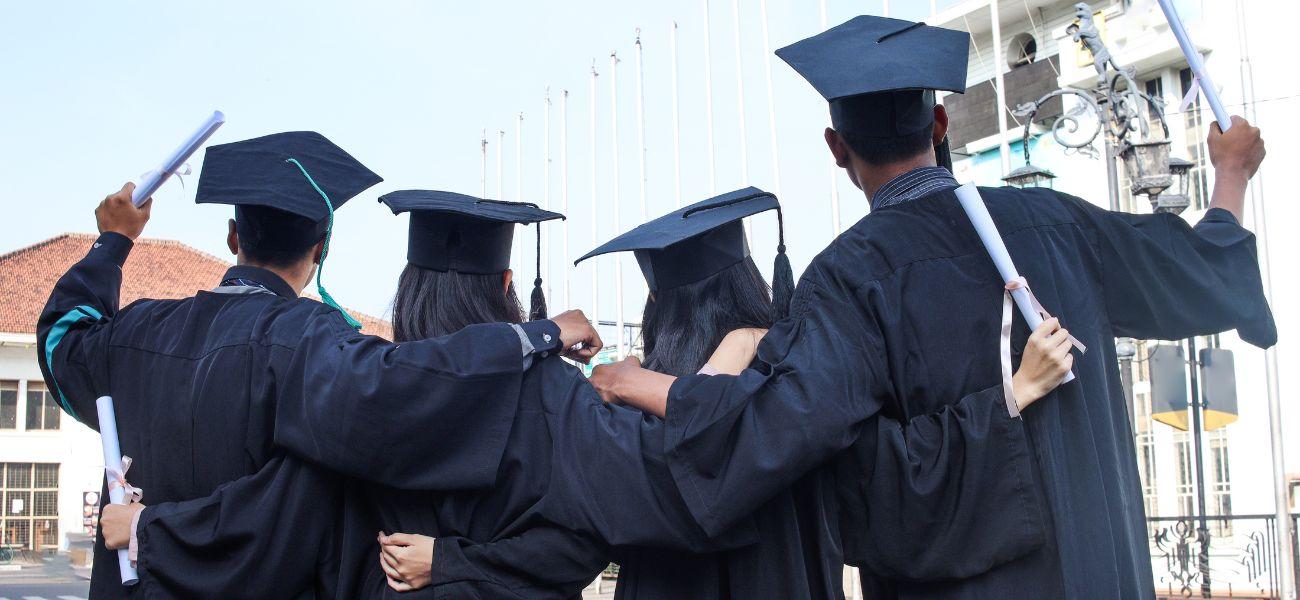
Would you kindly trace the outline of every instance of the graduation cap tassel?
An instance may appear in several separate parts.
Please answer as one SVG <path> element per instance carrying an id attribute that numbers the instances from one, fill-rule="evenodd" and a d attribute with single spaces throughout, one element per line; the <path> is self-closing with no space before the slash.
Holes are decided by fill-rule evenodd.
<path id="1" fill-rule="evenodd" d="M 322 277 L 323 269 L 328 252 L 331 239 L 334 214 L 334 208 L 328 196 L 317 184 L 300 162 L 292 157 L 285 161 L 291 163 L 299 168 L 312 187 L 317 191 L 324 200 L 328 210 L 328 222 L 320 262 L 317 268 L 316 277 L 317 288 L 323 303 L 337 310 L 351 327 L 358 330 L 362 329 L 362 324 L 354 318 L 335 301 L 322 284 Z"/>
<path id="2" fill-rule="evenodd" d="M 542 287 L 543 280 L 541 274 L 541 223 L 536 223 L 537 229 L 537 256 L 536 275 L 530 301 L 529 320 L 545 320 L 547 317 L 547 310 L 546 301 Z"/>
<path id="3" fill-rule="evenodd" d="M 784 243 L 784 233 L 783 214 L 779 206 L 777 210 L 779 239 L 778 249 L 774 264 L 772 288 L 773 292 L 773 308 L 775 320 L 781 320 L 789 316 L 791 300 L 794 289 L 794 284 L 792 268 L 786 252 L 786 247 Z"/>

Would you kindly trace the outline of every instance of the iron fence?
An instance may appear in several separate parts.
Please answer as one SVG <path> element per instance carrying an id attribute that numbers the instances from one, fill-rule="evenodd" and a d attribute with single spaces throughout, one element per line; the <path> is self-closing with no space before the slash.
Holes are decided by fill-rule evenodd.
<path id="1" fill-rule="evenodd" d="M 1280 543 L 1276 516 L 1271 514 L 1216 516 L 1207 518 L 1207 531 L 1210 538 L 1208 568 L 1204 573 L 1201 566 L 1201 548 L 1197 517 L 1147 517 L 1154 580 L 1157 594 L 1160 598 L 1182 598 L 1205 597 L 1205 581 L 1208 574 L 1210 598 L 1229 598 L 1280 599 L 1281 554 L 1284 545 Z M 1292 515 L 1293 525 L 1300 522 L 1300 515 Z"/>

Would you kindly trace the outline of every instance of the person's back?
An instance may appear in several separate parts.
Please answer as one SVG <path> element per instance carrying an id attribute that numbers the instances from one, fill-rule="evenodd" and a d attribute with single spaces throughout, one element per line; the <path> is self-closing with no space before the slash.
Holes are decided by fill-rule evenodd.
<path id="1" fill-rule="evenodd" d="M 609 545 L 630 536 L 647 537 L 643 530 L 605 519 L 606 504 L 596 502 L 597 477 L 625 477 L 639 496 L 626 504 L 645 507 L 645 531 L 687 531 L 665 539 L 699 540 L 690 534 L 685 508 L 661 508 L 659 499 L 671 493 L 671 479 L 665 470 L 642 463 L 642 444 L 655 437 L 639 432 L 640 415 L 627 409 L 608 410 L 577 368 L 553 357 L 536 361 L 519 382 L 516 412 L 497 432 L 466 432 L 470 435 L 501 435 L 505 444 L 491 489 L 425 492 L 379 487 L 350 491 L 345 513 L 344 579 L 339 592 L 345 596 L 375 598 L 426 586 L 440 596 L 460 598 L 574 598 L 608 564 Z M 392 306 L 397 342 L 450 333 L 479 322 L 522 322 L 523 315 L 513 287 L 509 261 L 516 224 L 531 224 L 562 217 L 529 204 L 486 200 L 443 191 L 401 190 L 380 198 L 396 213 L 411 212 L 407 260 Z M 583 449 L 598 449 L 606 462 L 598 466 L 575 465 L 571 457 L 589 452 Z M 537 290 L 531 311 L 533 318 L 544 318 L 544 297 Z M 388 534 L 375 544 L 375 530 Z"/>
<path id="2" fill-rule="evenodd" d="M 326 253 L 333 208 L 359 193 L 380 179 L 318 134 L 298 131 L 209 148 L 197 199 L 237 205 L 226 241 L 239 260 L 210 291 L 183 300 L 141 301 L 118 311 L 122 266 L 149 213 L 130 204 L 130 185 L 106 199 L 97 213 L 102 234 L 87 256 L 58 281 L 38 324 L 39 362 L 62 407 L 78 420 L 98 429 L 95 399 L 113 395 L 122 451 L 136 462 L 126 477 L 147 492 L 148 505 L 104 506 L 91 587 L 94 596 L 225 597 L 250 593 L 278 597 L 330 593 L 334 582 L 332 524 L 305 529 L 305 539 L 293 540 L 273 532 L 329 515 L 338 502 L 338 474 L 419 489 L 473 489 L 492 485 L 524 364 L 533 353 L 554 353 L 577 341 L 548 320 L 523 326 L 482 325 L 439 340 L 422 340 L 400 346 L 357 332 L 340 308 L 297 297 Z M 128 587 L 119 582 L 112 548 L 128 545 L 139 552 L 139 585 Z M 256 488 L 263 498 L 280 498 L 274 505 L 244 506 Z M 415 441 L 397 448 L 383 447 L 388 435 L 406 435 Z M 250 553 L 285 561 L 275 570 L 262 568 Z M 308 552 L 289 552 L 294 542 L 307 542 Z M 262 181 L 257 194 L 247 193 L 250 180 Z"/>
<path id="3" fill-rule="evenodd" d="M 867 488 L 891 477 L 876 470 L 872 457 L 877 437 L 870 431 L 836 462 L 841 481 L 846 559 L 890 580 L 901 597 L 930 598 L 961 594 L 1069 593 L 1076 597 L 1121 597 L 1152 588 L 1145 524 L 1129 426 L 1111 340 L 1117 335 L 1145 338 L 1193 335 L 1237 327 L 1245 339 L 1268 344 L 1272 334 L 1268 308 L 1252 290 L 1259 290 L 1258 271 L 1205 268 L 1205 261 L 1254 254 L 1248 236 L 1225 210 L 1210 213 L 1194 233 L 1178 216 L 1113 214 L 1064 194 L 1044 189 L 983 188 L 979 190 L 1018 268 L 1053 314 L 1064 315 L 1072 334 L 1091 350 L 1074 361 L 1076 381 L 1058 388 L 1054 401 L 1038 403 L 1021 415 L 1039 467 L 1023 485 L 1032 486 L 1048 517 L 1049 545 L 1020 557 L 963 556 L 959 548 L 905 543 L 930 539 L 934 531 L 951 525 L 924 521 L 907 523 L 891 541 L 862 535 L 889 527 L 892 515 L 874 514 L 865 500 Z M 888 345 L 884 365 L 900 401 L 886 404 L 882 414 L 903 420 L 952 408 L 936 400 L 999 385 L 999 350 L 1003 291 L 994 267 L 951 190 L 875 210 L 812 262 L 807 277 L 844 284 L 865 312 L 873 314 Z M 957 573 L 964 565 L 982 577 L 956 584 L 906 582 L 932 568 L 947 568 Z M 1029 331 L 1017 319 L 1011 334 L 1013 356 L 1018 357 Z M 1224 289 L 1242 290 L 1240 301 L 1215 292 Z M 917 569 L 909 573 L 890 564 Z"/>

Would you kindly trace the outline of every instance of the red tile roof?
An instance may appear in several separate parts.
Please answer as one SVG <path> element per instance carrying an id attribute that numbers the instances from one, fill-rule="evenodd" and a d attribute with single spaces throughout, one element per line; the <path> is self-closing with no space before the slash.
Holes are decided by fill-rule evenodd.
<path id="1" fill-rule="evenodd" d="M 67 233 L 0 256 L 0 333 L 34 334 L 37 321 L 55 283 L 62 274 L 85 255 L 97 236 L 81 233 Z M 140 298 L 171 299 L 192 296 L 198 290 L 211 289 L 229 267 L 230 263 L 176 241 L 145 238 L 136 241 L 125 264 L 121 300 L 122 307 Z M 352 311 L 348 312 L 362 322 L 364 332 L 391 338 L 391 326 L 387 321 Z"/>

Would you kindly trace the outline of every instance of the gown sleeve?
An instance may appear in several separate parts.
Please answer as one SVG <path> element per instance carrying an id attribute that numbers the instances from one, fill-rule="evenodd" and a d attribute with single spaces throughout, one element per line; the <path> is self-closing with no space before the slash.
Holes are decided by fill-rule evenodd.
<path id="1" fill-rule="evenodd" d="M 137 564 L 141 590 L 150 597 L 201 598 L 293 598 L 307 590 L 317 590 L 317 597 L 332 597 L 338 568 L 336 531 L 340 478 L 322 468 L 281 453 L 256 473 L 225 484 L 206 497 L 188 501 L 151 504 L 140 515 L 137 529 L 138 551 Z"/>
<path id="2" fill-rule="evenodd" d="M 860 438 L 836 464 L 841 500 L 849 505 L 840 513 L 845 536 L 853 536 L 853 555 L 871 572 L 887 578 L 917 581 L 970 578 L 1041 547 L 1046 541 L 1046 514 L 1034 483 L 1033 462 L 1023 421 L 1008 416 L 1001 384 L 965 397 L 958 403 L 905 422 L 879 416 L 871 420 Z"/>
<path id="3" fill-rule="evenodd" d="M 98 429 L 95 401 L 101 395 L 108 393 L 107 372 L 108 346 L 113 320 L 118 310 L 123 265 L 133 245 L 131 240 L 119 234 L 110 232 L 101 235 L 84 258 L 67 271 L 56 283 L 37 323 L 37 356 L 44 379 L 65 412 L 94 429 Z"/>
<path id="4" fill-rule="evenodd" d="M 1106 307 L 1116 334 L 1141 339 L 1179 339 L 1236 329 L 1243 340 L 1264 349 L 1277 341 L 1275 321 L 1264 295 L 1254 235 L 1240 225 L 1232 214 L 1220 208 L 1210 209 L 1193 228 L 1181 218 L 1168 213 L 1139 215 L 1106 211 L 1081 200 L 1072 199 L 1098 233 Z"/>
<path id="5" fill-rule="evenodd" d="M 492 486 L 518 404 L 524 365 L 520 335 L 507 324 L 474 325 L 440 338 L 397 344 L 355 332 L 330 308 L 321 306 L 322 313 L 311 319 L 295 348 L 270 346 L 273 390 L 266 393 L 276 399 L 274 442 L 291 452 L 341 474 L 402 489 L 448 491 L 486 488 Z M 538 354 L 558 350 L 559 329 L 550 321 L 533 321 L 524 328 L 554 327 L 551 345 L 534 349 Z"/>
<path id="6" fill-rule="evenodd" d="M 1029 484 L 1034 466 L 1021 420 L 1009 415 L 1000 389 L 984 390 L 959 399 L 941 411 L 900 422 L 880 414 L 885 407 L 908 405 L 894 390 L 885 361 L 886 342 L 869 306 L 872 286 L 850 289 L 819 273 L 809 273 L 796 293 L 791 316 L 771 329 L 760 345 L 757 366 L 737 376 L 693 376 L 677 379 L 668 401 L 666 451 L 668 464 L 690 511 L 707 534 L 717 534 L 809 471 L 854 445 L 859 462 L 874 470 L 866 476 L 854 473 L 842 485 L 857 485 L 863 506 L 849 508 L 868 511 L 870 531 L 858 531 L 884 546 L 910 535 L 926 535 L 885 555 L 879 568 L 902 571 L 917 578 L 953 576 L 961 573 L 925 552 L 929 545 L 997 557 L 1022 555 L 1045 543 L 1042 512 Z M 1005 535 L 981 537 L 982 532 L 1005 530 Z M 977 523 L 956 522 L 975 514 Z"/>
<path id="7" fill-rule="evenodd" d="M 504 591 L 521 598 L 563 600 L 579 597 L 582 591 L 608 564 L 608 550 L 597 541 L 551 525 L 530 528 L 515 536 L 480 544 L 461 537 L 440 537 L 435 542 L 430 588 L 447 592 L 446 597 L 499 598 Z"/>

